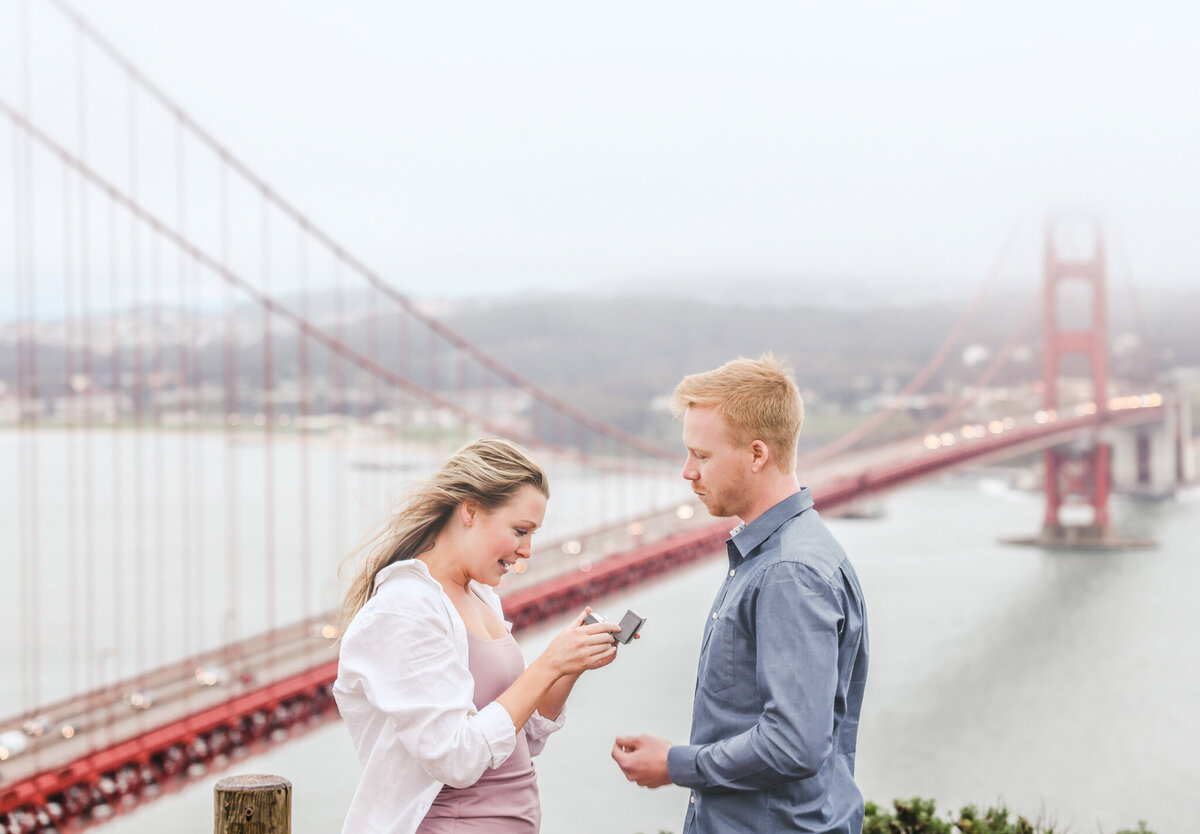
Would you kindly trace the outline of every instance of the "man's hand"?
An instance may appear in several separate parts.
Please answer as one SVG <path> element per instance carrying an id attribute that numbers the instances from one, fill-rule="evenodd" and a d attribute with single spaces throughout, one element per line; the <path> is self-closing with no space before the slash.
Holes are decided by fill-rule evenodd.
<path id="1" fill-rule="evenodd" d="M 668 768 L 668 753 L 672 745 L 668 740 L 652 736 L 640 735 L 631 737 L 619 737 L 615 740 L 612 756 L 628 780 L 644 787 L 655 788 L 671 784 Z"/>

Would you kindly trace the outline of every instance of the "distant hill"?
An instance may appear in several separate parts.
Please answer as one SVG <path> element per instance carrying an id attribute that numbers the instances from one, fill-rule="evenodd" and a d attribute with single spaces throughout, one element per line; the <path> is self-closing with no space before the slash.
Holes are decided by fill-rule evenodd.
<path id="1" fill-rule="evenodd" d="M 470 298 L 425 299 L 418 304 L 493 357 L 544 388 L 603 419 L 657 442 L 674 441 L 678 428 L 660 406 L 682 375 L 715 367 L 728 359 L 771 351 L 788 358 L 810 406 L 804 442 L 815 443 L 860 419 L 874 397 L 900 392 L 939 349 L 968 309 L 965 301 L 884 304 L 867 297 L 834 306 L 792 301 L 775 303 L 761 291 L 749 294 L 732 282 L 723 294 L 730 302 L 715 301 L 711 284 L 693 298 L 645 291 L 546 293 Z M 118 348 L 123 389 L 129 390 L 129 372 L 139 361 L 149 368 L 152 343 L 165 354 L 166 371 L 176 370 L 186 354 L 190 381 L 220 384 L 228 361 L 223 344 L 231 331 L 238 342 L 231 361 L 239 377 L 234 387 L 243 409 L 260 408 L 263 356 L 261 311 L 244 304 L 230 317 L 216 311 L 125 310 L 115 323 L 101 314 L 90 328 L 94 335 L 124 333 Z M 1145 387 L 1167 368 L 1200 367 L 1200 290 L 1151 294 L 1136 304 L 1113 297 L 1110 307 L 1112 374 Z M 394 306 L 369 294 L 348 294 L 344 297 L 307 300 L 315 323 L 365 355 L 383 357 L 427 388 L 459 384 L 447 367 L 437 374 L 426 360 L 429 340 L 411 331 Z M 985 304 L 921 392 L 945 397 L 972 383 L 1016 326 L 1031 300 L 1001 295 Z M 98 391 L 111 386 L 112 345 L 98 344 L 88 352 L 75 345 L 67 356 L 64 325 L 49 322 L 37 328 L 39 390 L 52 397 L 66 386 L 66 368 L 89 369 Z M 1040 376 L 1041 323 L 1035 317 L 1024 331 L 1009 362 L 991 383 L 998 386 L 1035 382 Z M 296 388 L 300 354 L 294 327 L 277 319 L 272 326 L 272 374 L 276 384 Z M 314 391 L 326 391 L 346 376 L 345 364 L 317 345 L 310 345 L 308 365 Z M 0 327 L 0 383 L 12 388 L 16 378 L 15 327 Z M 327 406 L 314 394 L 316 412 Z"/>

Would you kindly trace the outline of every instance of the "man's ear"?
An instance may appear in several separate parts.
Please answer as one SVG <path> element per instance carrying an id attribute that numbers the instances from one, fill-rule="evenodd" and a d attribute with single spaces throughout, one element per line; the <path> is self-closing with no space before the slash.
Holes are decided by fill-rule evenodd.
<path id="1" fill-rule="evenodd" d="M 753 440 L 750 445 L 752 456 L 751 468 L 752 472 L 757 473 L 761 471 L 767 464 L 770 460 L 771 454 L 769 446 L 764 442 L 760 440 Z"/>

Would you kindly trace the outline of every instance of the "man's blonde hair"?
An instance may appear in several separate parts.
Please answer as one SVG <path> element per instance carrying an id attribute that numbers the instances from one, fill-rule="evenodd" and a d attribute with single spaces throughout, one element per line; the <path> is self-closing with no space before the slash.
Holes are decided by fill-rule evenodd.
<path id="1" fill-rule="evenodd" d="M 728 362 L 715 370 L 686 376 L 677 386 L 670 401 L 670 410 L 675 417 L 681 418 L 687 409 L 694 407 L 713 407 L 725 421 L 734 442 L 740 445 L 758 439 L 767 443 L 780 470 L 790 473 L 795 467 L 797 442 L 803 419 L 803 402 L 798 389 L 785 363 L 768 353 L 755 360 L 741 358 Z"/>

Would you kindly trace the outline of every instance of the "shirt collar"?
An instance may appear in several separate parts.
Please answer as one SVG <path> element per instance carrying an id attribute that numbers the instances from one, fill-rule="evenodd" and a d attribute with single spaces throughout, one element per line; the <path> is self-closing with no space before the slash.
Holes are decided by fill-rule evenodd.
<path id="1" fill-rule="evenodd" d="M 427 566 L 421 559 L 410 558 L 397 561 L 381 569 L 376 575 L 374 585 L 376 590 L 391 577 L 404 574 L 414 574 L 426 582 L 441 586 L 432 576 Z"/>
<path id="2" fill-rule="evenodd" d="M 445 596 L 445 592 L 440 582 L 432 576 L 428 566 L 423 560 L 413 557 L 395 562 L 382 568 L 375 577 L 374 590 L 377 591 L 383 583 L 393 578 L 407 574 L 412 574 L 427 584 L 435 588 Z M 471 579 L 468 585 L 478 593 L 488 586 Z M 484 591 L 482 595 L 487 595 Z"/>
<path id="3" fill-rule="evenodd" d="M 731 542 L 743 559 L 781 527 L 783 523 L 813 506 L 813 500 L 809 488 L 803 486 L 798 492 L 794 493 L 776 504 L 749 523 L 740 524 L 731 531 Z"/>

